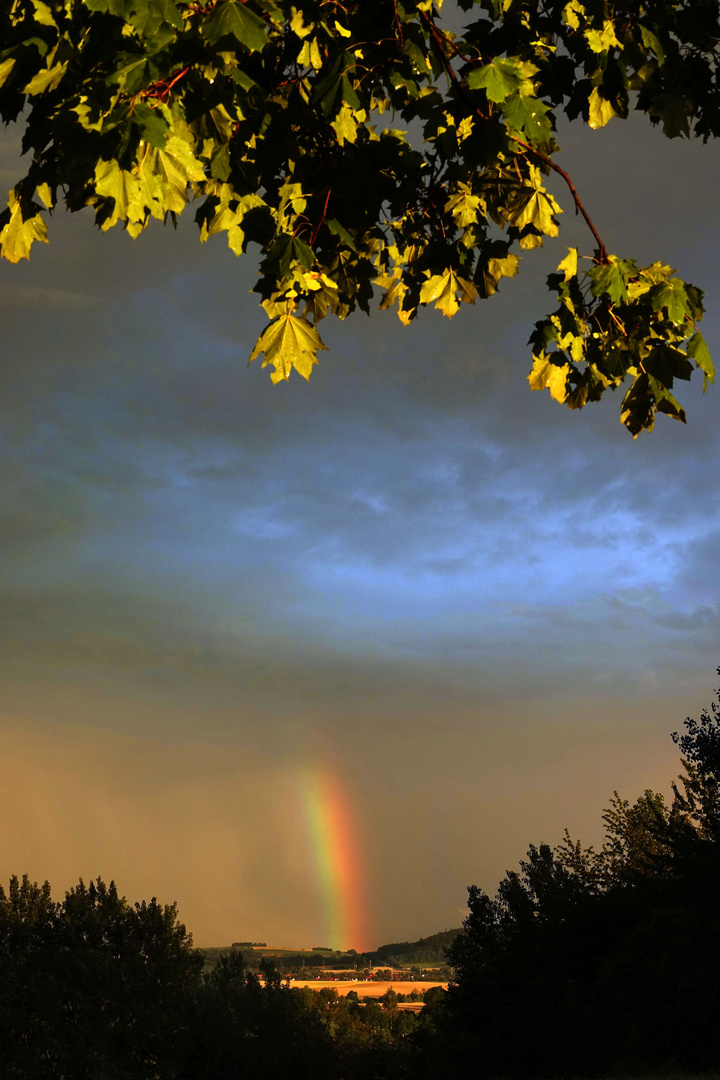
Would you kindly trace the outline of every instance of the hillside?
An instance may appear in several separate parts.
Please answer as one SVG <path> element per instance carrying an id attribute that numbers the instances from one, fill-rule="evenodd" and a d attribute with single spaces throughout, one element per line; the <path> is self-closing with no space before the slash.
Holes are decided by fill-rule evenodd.
<path id="1" fill-rule="evenodd" d="M 423 965 L 442 964 L 446 963 L 445 952 L 455 940 L 457 936 L 465 932 L 460 928 L 443 931 L 413 942 L 390 943 L 381 946 L 373 952 L 363 954 L 365 958 L 377 966 L 382 964 L 397 965 Z"/>

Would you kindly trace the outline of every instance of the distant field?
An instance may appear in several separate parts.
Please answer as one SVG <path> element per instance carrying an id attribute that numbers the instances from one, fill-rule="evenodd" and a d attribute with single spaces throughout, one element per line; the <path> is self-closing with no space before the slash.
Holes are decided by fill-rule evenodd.
<path id="1" fill-rule="evenodd" d="M 356 991 L 361 998 L 366 996 L 379 997 L 385 994 L 390 988 L 399 993 L 407 994 L 415 990 L 422 992 L 437 986 L 447 989 L 447 983 L 441 982 L 417 981 L 402 980 L 391 982 L 364 981 L 356 980 L 329 981 L 311 979 L 313 980 L 293 980 L 290 984 L 294 987 L 306 987 L 317 990 L 327 987 L 336 989 L 339 995 L 344 996 L 352 990 Z"/>

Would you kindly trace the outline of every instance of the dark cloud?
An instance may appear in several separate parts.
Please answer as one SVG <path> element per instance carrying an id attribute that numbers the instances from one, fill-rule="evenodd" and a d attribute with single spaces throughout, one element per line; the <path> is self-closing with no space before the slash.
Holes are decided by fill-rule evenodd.
<path id="1" fill-rule="evenodd" d="M 90 214 L 55 216 L 50 240 L 27 265 L 0 267 L 3 311 L 0 510 L 0 679 L 5 711 L 42 733 L 16 751 L 24 762 L 31 747 L 68 745 L 68 773 L 42 773 L 55 792 L 71 777 L 106 809 L 121 814 L 125 754 L 142 765 L 141 805 L 152 807 L 152 763 L 162 757 L 142 741 L 160 740 L 179 791 L 188 785 L 186 747 L 197 743 L 214 763 L 223 753 L 247 755 L 231 775 L 236 786 L 265 769 L 257 806 L 265 807 L 278 772 L 324 755 L 358 784 L 358 816 L 371 844 L 379 937 L 410 936 L 459 920 L 467 881 L 501 875 L 531 840 L 558 838 L 571 813 L 584 828 L 614 786 L 652 785 L 672 754 L 665 734 L 707 699 L 718 652 L 720 502 L 715 392 L 685 386 L 689 425 L 666 421 L 634 443 L 618 423 L 620 394 L 576 414 L 527 389 L 528 332 L 549 305 L 542 282 L 571 244 L 590 245 L 569 212 L 559 241 L 525 258 L 520 278 L 451 323 L 428 311 L 406 331 L 390 313 L 322 327 L 330 348 L 308 384 L 297 377 L 277 388 L 248 356 L 264 318 L 250 295 L 252 266 L 214 243 L 199 247 L 192 223 L 139 238 L 95 232 Z M 565 159 L 609 247 L 648 262 L 661 257 L 708 290 L 707 338 L 718 352 L 716 148 L 668 141 L 634 123 L 561 133 Z M 249 911 L 290 879 L 262 872 L 264 813 L 257 811 L 243 839 L 257 889 L 232 879 Z M 93 740 L 107 737 L 121 763 L 104 773 L 114 794 L 107 807 L 89 772 L 98 762 Z M 232 801 L 226 791 L 200 833 L 223 835 L 214 868 L 232 843 L 222 822 Z M 213 786 L 213 763 L 189 801 L 196 809 Z M 60 811 L 52 800 L 37 815 L 37 835 Z M 396 880 L 419 883 L 410 914 Z M 11 141 L 0 155 L 0 173 L 6 177 L 17 148 Z M 115 830 L 107 859 L 130 841 Z M 210 927 L 211 918 L 194 891 L 189 901 Z M 291 848 L 286 825 L 275 823 L 273 836 Z M 86 852 L 102 850 L 88 832 Z"/>

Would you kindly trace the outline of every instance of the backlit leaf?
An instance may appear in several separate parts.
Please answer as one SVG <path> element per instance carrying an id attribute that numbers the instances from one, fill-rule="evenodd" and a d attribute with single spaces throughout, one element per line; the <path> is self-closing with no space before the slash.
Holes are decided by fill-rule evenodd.
<path id="1" fill-rule="evenodd" d="M 16 62 L 15 57 L 10 57 L 0 63 L 0 88 L 5 84 Z"/>
<path id="2" fill-rule="evenodd" d="M 544 357 L 534 357 L 533 366 L 528 378 L 529 385 L 531 390 L 537 390 L 548 389 L 555 400 L 561 403 L 565 402 L 567 395 L 567 377 L 571 369 L 569 364 L 565 363 L 560 365 L 556 364 Z"/>
<path id="3" fill-rule="evenodd" d="M 588 103 L 588 122 L 590 127 L 596 129 L 604 126 L 617 114 L 611 102 L 605 98 L 600 94 L 599 90 L 596 86 L 590 95 Z"/>
<path id="4" fill-rule="evenodd" d="M 12 263 L 16 263 L 23 259 L 29 259 L 30 250 L 34 241 L 47 242 L 47 227 L 45 222 L 39 214 L 23 218 L 22 207 L 14 191 L 9 192 L 8 208 L 1 217 L 7 220 L 0 232 L 0 256 Z"/>
<path id="5" fill-rule="evenodd" d="M 585 31 L 585 37 L 591 50 L 596 53 L 601 53 L 608 50 L 613 47 L 620 47 L 620 43 L 616 36 L 613 22 L 610 20 L 605 20 L 602 30 L 589 29 Z"/>
<path id="6" fill-rule="evenodd" d="M 484 89 L 489 100 L 493 102 L 501 102 L 519 89 L 523 81 L 523 76 L 517 61 L 499 58 L 488 64 L 474 70 L 467 76 L 467 84 L 472 89 Z"/>
<path id="7" fill-rule="evenodd" d="M 686 351 L 688 356 L 695 360 L 696 365 L 705 373 L 705 381 L 704 388 L 705 390 L 708 382 L 714 383 L 715 370 L 710 354 L 702 334 L 697 332 L 689 340 Z"/>
<path id="8" fill-rule="evenodd" d="M 306 379 L 310 377 L 312 366 L 317 363 L 317 351 L 327 348 L 323 343 L 317 330 L 307 319 L 287 311 L 268 326 L 261 335 L 250 357 L 250 362 L 264 351 L 265 357 L 262 366 L 273 365 L 275 370 L 271 376 L 273 383 L 288 379 L 293 368 Z"/>
<path id="9" fill-rule="evenodd" d="M 577 275 L 578 261 L 578 252 L 577 248 L 570 248 L 567 257 L 562 260 L 558 266 L 558 271 L 563 272 L 565 281 Z"/>

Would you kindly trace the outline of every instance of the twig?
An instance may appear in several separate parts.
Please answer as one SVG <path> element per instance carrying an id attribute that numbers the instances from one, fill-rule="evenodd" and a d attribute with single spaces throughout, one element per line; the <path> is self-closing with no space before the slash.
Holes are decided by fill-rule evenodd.
<path id="1" fill-rule="evenodd" d="M 404 46 L 404 38 L 401 21 L 400 21 L 397 4 L 397 0 L 393 0 L 394 14 L 398 37 L 401 48 Z"/>
<path id="2" fill-rule="evenodd" d="M 309 246 L 312 248 L 316 240 L 320 230 L 325 220 L 330 196 L 333 189 L 329 188 L 326 197 L 323 209 L 322 214 L 311 237 Z"/>
<path id="3" fill-rule="evenodd" d="M 609 262 L 607 250 L 585 208 L 569 175 L 546 155 L 513 134 L 508 137 L 532 153 L 563 178 L 568 186 L 574 200 L 576 214 L 580 213 L 590 230 L 598 245 L 600 265 Z"/>

